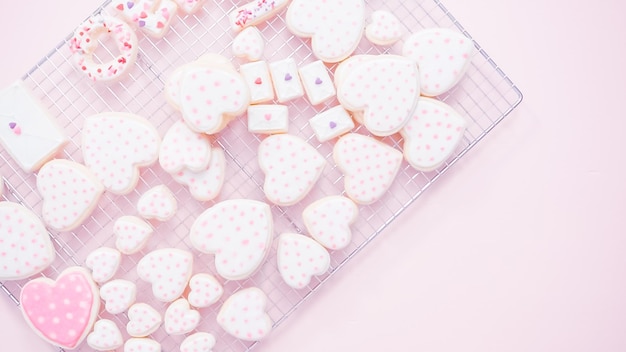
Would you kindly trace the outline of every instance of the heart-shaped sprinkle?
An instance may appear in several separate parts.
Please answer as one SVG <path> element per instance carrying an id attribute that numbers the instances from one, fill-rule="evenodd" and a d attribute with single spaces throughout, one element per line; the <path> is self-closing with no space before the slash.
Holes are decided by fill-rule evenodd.
<path id="1" fill-rule="evenodd" d="M 124 9 L 124 8 L 123 4 L 119 4 L 115 7 L 120 11 L 123 11 Z"/>
<path id="2" fill-rule="evenodd" d="M 22 131 L 20 127 L 18 126 L 16 126 L 13 130 L 14 134 L 19 135 L 17 136 L 21 135 Z"/>
<path id="3" fill-rule="evenodd" d="M 272 117 L 272 115 L 270 114 L 265 114 L 264 116 L 265 120 L 270 121 Z"/>
<path id="4" fill-rule="evenodd" d="M 323 83 L 323 81 L 318 77 L 317 79 L 316 77 L 315 84 L 318 85 L 319 85 Z"/>
<path id="5" fill-rule="evenodd" d="M 128 3 L 127 1 L 127 5 L 128 9 L 132 9 L 134 6 L 134 2 L 129 1 Z"/>
<path id="6" fill-rule="evenodd" d="M 255 84 L 260 85 L 262 84 L 262 79 L 259 77 L 258 76 L 254 82 Z"/>
<path id="7" fill-rule="evenodd" d="M 140 16 L 139 17 L 143 19 L 147 18 L 147 16 L 146 12 L 141 12 Z"/>
<path id="8" fill-rule="evenodd" d="M 139 21 L 138 23 L 139 27 L 144 27 L 146 25 L 145 21 Z"/>
<path id="9" fill-rule="evenodd" d="M 337 126 L 337 125 L 334 121 L 330 121 L 329 123 L 329 127 L 332 129 L 336 128 Z"/>
<path id="10" fill-rule="evenodd" d="M 164 24 L 162 22 L 158 22 L 157 24 L 157 28 L 162 29 L 160 28 L 164 28 Z"/>
<path id="11" fill-rule="evenodd" d="M 16 127 L 16 123 L 14 122 L 10 122 L 9 125 L 10 129 L 14 129 Z"/>
<path id="12" fill-rule="evenodd" d="M 290 73 L 287 73 L 284 78 L 285 81 L 291 81 L 293 77 L 292 76 Z"/>

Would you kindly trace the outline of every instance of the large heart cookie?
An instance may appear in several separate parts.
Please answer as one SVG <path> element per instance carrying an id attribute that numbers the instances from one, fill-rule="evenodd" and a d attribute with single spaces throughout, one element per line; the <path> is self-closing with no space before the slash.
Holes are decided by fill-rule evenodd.
<path id="1" fill-rule="evenodd" d="M 97 287 L 88 271 L 79 267 L 70 267 L 62 272 L 55 281 L 42 277 L 31 280 L 22 287 L 20 298 L 22 312 L 29 325 L 44 339 L 54 345 L 67 349 L 72 349 L 79 345 L 91 330 L 99 312 L 100 302 Z"/>
<path id="2" fill-rule="evenodd" d="M 15 203 L 7 202 L 0 202 L 0 281 L 22 279 L 38 273 L 47 268 L 55 258 L 55 250 L 45 227 L 35 214 L 23 206 Z"/>
<path id="3" fill-rule="evenodd" d="M 247 27 L 238 34 L 233 41 L 232 48 L 233 54 L 238 57 L 244 57 L 251 61 L 258 61 L 262 57 L 265 44 L 260 31 L 255 27 Z"/>
<path id="4" fill-rule="evenodd" d="M 356 221 L 359 213 L 358 208 L 354 202 L 350 199 L 342 196 L 328 196 L 317 201 L 306 207 L 302 215 L 304 222 L 309 234 L 324 247 L 335 250 L 342 249 L 346 247 L 351 242 L 352 236 L 350 225 Z"/>
<path id="5" fill-rule="evenodd" d="M 128 334 L 133 337 L 144 337 L 149 335 L 158 329 L 162 322 L 162 318 L 158 311 L 151 306 L 145 303 L 136 303 L 129 308 L 128 315 L 128 322 L 126 328 Z"/>
<path id="6" fill-rule="evenodd" d="M 273 223 L 270 206 L 265 203 L 253 200 L 241 199 L 235 199 L 221 202 L 206 210 L 199 216 L 193 224 L 190 231 L 190 239 L 193 247 L 204 253 L 214 254 L 217 273 L 225 279 L 234 280 L 245 279 L 254 273 L 263 262 L 270 248 L 273 235 Z"/>
<path id="7" fill-rule="evenodd" d="M 101 319 L 96 322 L 93 330 L 87 337 L 87 342 L 90 347 L 97 351 L 112 351 L 122 346 L 124 342 L 122 335 L 118 327 L 113 321 L 106 319 Z"/>
<path id="8" fill-rule="evenodd" d="M 286 13 L 286 25 L 291 32 L 300 37 L 311 38 L 312 51 L 316 57 L 325 62 L 338 62 L 348 57 L 356 48 L 362 37 L 365 20 L 365 5 L 363 0 L 320 1 L 300 0 L 293 0 Z"/>
<path id="9" fill-rule="evenodd" d="M 170 335 L 183 335 L 193 330 L 197 327 L 201 320 L 200 313 L 196 310 L 191 309 L 187 300 L 182 298 L 171 303 L 166 310 L 164 318 L 164 327 L 166 332 Z"/>
<path id="10" fill-rule="evenodd" d="M 216 339 L 212 334 L 204 332 L 197 332 L 185 338 L 181 344 L 180 348 L 180 352 L 211 352 L 216 343 Z"/>
<path id="11" fill-rule="evenodd" d="M 121 279 L 117 279 L 108 282 L 101 286 L 100 291 L 100 297 L 105 303 L 105 307 L 106 311 L 112 314 L 119 314 L 127 310 L 132 305 L 135 303 L 137 290 L 136 285 L 134 282 Z"/>
<path id="12" fill-rule="evenodd" d="M 326 273 L 330 265 L 330 256 L 327 250 L 316 241 L 303 235 L 291 233 L 284 233 L 279 238 L 277 254 L 278 269 L 283 279 L 290 287 L 298 289 L 306 287 L 310 282 L 312 276 L 317 276 Z"/>
<path id="13" fill-rule="evenodd" d="M 428 171 L 436 169 L 450 157 L 461 140 L 467 124 L 466 120 L 450 106 L 438 100 L 430 98 L 421 98 L 414 115 L 407 125 L 400 131 L 404 139 L 404 155 L 407 162 L 417 170 Z"/>
<path id="14" fill-rule="evenodd" d="M 187 169 L 191 171 L 198 172 L 205 170 L 208 166 L 211 159 L 211 142 L 207 135 L 192 131 L 183 121 L 176 121 L 168 130 L 165 135 L 161 144 L 159 155 L 159 163 L 164 170 L 169 173 L 175 173 Z"/>
<path id="15" fill-rule="evenodd" d="M 94 281 L 100 284 L 109 280 L 116 274 L 121 262 L 121 253 L 115 249 L 104 247 L 100 247 L 90 253 L 87 257 L 85 263 L 86 267 L 92 270 L 92 277 Z"/>
<path id="16" fill-rule="evenodd" d="M 37 177 L 37 188 L 43 199 L 42 216 L 45 223 L 51 228 L 58 231 L 71 231 L 77 227 L 92 213 L 104 191 L 103 185 L 88 168 L 75 162 L 59 159 L 55 159 L 45 164 L 39 171 Z"/>
<path id="17" fill-rule="evenodd" d="M 192 306 L 200 308 L 207 307 L 217 302 L 224 292 L 222 285 L 217 280 L 214 276 L 204 273 L 193 275 L 189 283 L 190 291 L 188 295 L 188 301 Z"/>
<path id="18" fill-rule="evenodd" d="M 474 45 L 472 40 L 455 31 L 445 28 L 430 28 L 412 34 L 405 42 L 403 48 L 403 55 L 418 62 L 420 74 L 421 94 L 428 96 L 437 96 L 447 91 L 457 84 L 469 68 L 474 50 Z"/>
<path id="19" fill-rule="evenodd" d="M 265 173 L 264 190 L 266 196 L 272 203 L 283 206 L 292 205 L 296 203 L 306 196 L 318 180 L 326 164 L 324 157 L 314 148 L 301 138 L 286 134 L 271 135 L 262 141 L 258 149 L 258 159 L 261 170 Z"/>
<path id="20" fill-rule="evenodd" d="M 91 116 L 86 118 L 83 126 L 82 139 L 82 151 L 85 165 L 91 170 L 102 183 L 107 190 L 114 194 L 123 195 L 130 193 L 135 187 L 139 179 L 140 172 L 139 168 L 153 164 L 158 158 L 161 139 L 158 132 L 150 122 L 141 116 L 125 113 L 109 112 Z"/>
<path id="21" fill-rule="evenodd" d="M 142 258 L 137 265 L 137 273 L 141 279 L 152 284 L 152 291 L 156 299 L 162 302 L 170 302 L 180 297 L 186 287 L 191 276 L 193 265 L 193 257 L 191 253 L 179 249 L 171 248 L 166 248 L 153 251 Z"/>
<path id="22" fill-rule="evenodd" d="M 272 325 L 272 321 L 265 311 L 268 299 L 264 292 L 255 287 L 250 287 L 239 291 L 230 296 L 222 306 L 217 317 L 217 322 L 226 332 L 235 337 L 247 341 L 257 341 L 262 339 L 271 332 Z"/>
<path id="23" fill-rule="evenodd" d="M 346 195 L 359 204 L 371 204 L 380 199 L 390 187 L 400 168 L 403 157 L 401 152 L 373 138 L 354 133 L 350 133 L 340 138 L 333 150 L 333 157 L 338 167 L 344 174 L 344 184 Z"/>

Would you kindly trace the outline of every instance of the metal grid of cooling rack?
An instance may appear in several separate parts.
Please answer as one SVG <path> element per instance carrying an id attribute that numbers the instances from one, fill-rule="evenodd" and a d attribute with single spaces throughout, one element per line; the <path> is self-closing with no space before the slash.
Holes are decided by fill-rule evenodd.
<path id="1" fill-rule="evenodd" d="M 197 14 L 177 17 L 165 38 L 156 41 L 139 33 L 139 60 L 126 78 L 114 84 L 94 84 L 73 67 L 66 38 L 22 78 L 25 84 L 52 114 L 71 139 L 61 157 L 81 162 L 80 133 L 84 117 L 107 111 L 124 111 L 146 116 L 162 134 L 180 115 L 165 102 L 162 93 L 165 78 L 177 67 L 208 53 L 218 53 L 230 58 L 236 66 L 243 62 L 229 53 L 233 36 L 225 16 L 240 4 L 235 0 L 215 0 L 207 3 Z M 225 294 L 218 304 L 200 310 L 203 320 L 197 330 L 211 332 L 217 337 L 216 351 L 246 351 L 257 345 L 232 338 L 217 326 L 215 318 L 221 303 L 232 293 L 243 287 L 257 286 L 269 296 L 268 313 L 274 322 L 274 327 L 279 325 L 332 275 L 386 228 L 390 223 L 473 147 L 522 101 L 522 93 L 474 40 L 477 51 L 468 74 L 453 90 L 439 97 L 468 118 L 469 126 L 459 147 L 447 163 L 434 172 L 417 172 L 405 163 L 392 187 L 383 199 L 372 205 L 359 207 L 360 215 L 353 227 L 353 241 L 346 249 L 331 252 L 331 268 L 327 274 L 313 279 L 307 288 L 300 290 L 291 289 L 281 279 L 276 266 L 276 244 L 272 249 L 266 262 L 257 273 L 247 280 L 224 282 Z M 114 247 L 112 224 L 119 216 L 136 214 L 135 205 L 140 195 L 152 186 L 165 183 L 174 193 L 181 207 L 175 217 L 164 223 L 153 223 L 156 233 L 144 250 L 137 254 L 124 257 L 116 277 L 137 282 L 139 292 L 146 292 L 147 284 L 139 280 L 134 269 L 142 255 L 158 248 L 175 247 L 192 251 L 195 256 L 194 273 L 215 272 L 211 256 L 193 251 L 188 238 L 189 227 L 201 212 L 218 201 L 236 198 L 265 199 L 262 190 L 263 176 L 256 159 L 256 151 L 262 137 L 248 133 L 245 118 L 237 118 L 214 140 L 214 144 L 223 148 L 227 158 L 226 184 L 216 201 L 200 203 L 192 199 L 188 192 L 157 166 L 143 169 L 137 188 L 127 196 L 104 195 L 93 215 L 72 233 L 50 233 L 57 251 L 57 260 L 40 275 L 54 278 L 68 266 L 83 265 L 86 257 L 93 249 L 103 246 Z M 272 206 L 276 235 L 286 231 L 304 233 L 301 214 L 305 206 L 323 196 L 343 193 L 343 178 L 332 160 L 332 142 L 318 143 L 307 121 L 316 114 L 337 104 L 336 99 L 314 108 L 302 98 L 288 104 L 290 115 L 289 133 L 303 137 L 330 161 L 313 192 L 298 204 L 290 207 Z M 405 24 L 407 33 L 434 26 L 454 28 L 471 38 L 467 32 L 438 0 L 366 0 L 368 10 L 385 9 L 393 13 Z M 270 62 L 292 56 L 300 66 L 314 60 L 307 41 L 293 36 L 284 25 L 284 12 L 260 26 L 266 45 L 264 60 Z M 35 188 L 36 175 L 23 173 L 4 151 L 0 151 L 1 171 L 7 188 L 3 199 L 20 203 L 40 214 L 42 201 Z M 364 39 L 356 50 L 357 54 L 401 53 L 402 41 L 389 48 L 373 46 Z M 160 329 L 150 337 L 160 342 L 165 351 L 176 350 L 184 336 L 170 337 Z M 0 288 L 19 306 L 19 292 L 25 280 L 0 283 Z M 148 294 L 139 293 L 137 301 L 151 304 L 163 313 L 166 307 Z M 115 321 L 123 332 L 127 321 L 126 314 L 112 316 L 104 311 L 99 316 Z M 382 140 L 400 150 L 403 141 L 397 134 Z M 97 53 L 104 60 L 112 53 L 102 51 Z M 106 11 L 107 1 L 96 12 Z M 77 351 L 90 350 L 84 343 Z M 356 132 L 367 133 L 357 126 Z"/>

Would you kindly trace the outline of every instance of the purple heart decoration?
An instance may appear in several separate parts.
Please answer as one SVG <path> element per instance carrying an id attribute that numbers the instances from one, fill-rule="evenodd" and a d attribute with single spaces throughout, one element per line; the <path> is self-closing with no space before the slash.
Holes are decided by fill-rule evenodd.
<path id="1" fill-rule="evenodd" d="M 139 26 L 140 27 L 144 27 L 145 25 L 145 21 L 142 21 L 142 20 L 138 22 Z"/>
<path id="2" fill-rule="evenodd" d="M 128 3 L 127 1 L 127 7 L 128 9 L 132 9 L 133 6 L 134 8 L 134 2 L 129 1 Z"/>
<path id="3" fill-rule="evenodd" d="M 323 83 L 323 81 L 318 77 L 317 79 L 316 77 L 315 84 L 318 85 L 319 85 Z"/>
<path id="4" fill-rule="evenodd" d="M 289 74 L 291 73 L 287 73 L 284 78 L 285 81 L 291 81 L 293 77 Z"/>
<path id="5" fill-rule="evenodd" d="M 332 130 L 333 129 L 337 127 L 337 125 L 334 121 L 330 121 L 329 126 Z"/>
<path id="6" fill-rule="evenodd" d="M 10 122 L 9 125 L 10 129 L 14 129 L 15 128 L 17 124 L 14 122 Z"/>

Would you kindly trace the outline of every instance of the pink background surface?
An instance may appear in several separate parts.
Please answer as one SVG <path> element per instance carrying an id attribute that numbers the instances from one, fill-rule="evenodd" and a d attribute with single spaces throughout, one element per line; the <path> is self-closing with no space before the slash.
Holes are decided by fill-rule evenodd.
<path id="1" fill-rule="evenodd" d="M 626 218 L 626 171 L 624 154 L 626 123 L 623 105 L 626 77 L 626 22 L 622 21 L 626 7 L 621 0 L 607 0 L 574 4 L 570 1 L 446 0 L 445 5 L 521 89 L 526 97 L 521 106 L 383 233 L 258 347 L 259 351 L 626 351 Z M 100 4 L 101 0 L 14 2 L 0 14 L 0 87 L 20 77 Z M 34 336 L 11 301 L 2 296 L 0 306 L 3 350 L 50 351 L 56 350 Z"/>

